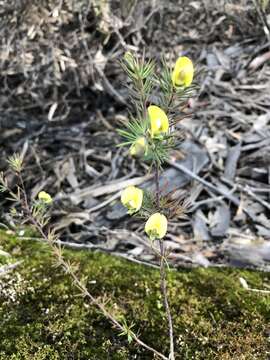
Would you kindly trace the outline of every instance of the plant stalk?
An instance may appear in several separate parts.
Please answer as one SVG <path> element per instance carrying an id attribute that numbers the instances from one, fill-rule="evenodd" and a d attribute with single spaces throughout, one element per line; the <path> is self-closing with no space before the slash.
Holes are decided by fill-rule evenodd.
<path id="1" fill-rule="evenodd" d="M 163 299 L 164 306 L 166 313 L 168 324 L 168 328 L 170 343 L 170 352 L 169 359 L 171 360 L 175 360 L 174 349 L 174 342 L 173 325 L 170 308 L 167 293 L 167 284 L 165 264 L 165 250 L 164 243 L 162 239 L 159 240 L 160 252 L 160 286 Z M 156 197 L 156 201 L 157 207 L 159 210 L 160 206 L 160 200 L 159 177 L 159 166 L 156 162 L 155 165 L 155 179 Z"/>

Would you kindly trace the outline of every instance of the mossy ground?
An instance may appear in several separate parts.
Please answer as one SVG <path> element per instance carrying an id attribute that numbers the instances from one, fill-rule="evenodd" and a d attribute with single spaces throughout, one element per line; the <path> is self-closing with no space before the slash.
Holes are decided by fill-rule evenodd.
<path id="1" fill-rule="evenodd" d="M 0 232 L 0 246 L 12 255 L 8 262 L 23 260 L 23 263 L 5 277 L 0 278 L 1 289 L 0 296 L 0 359 L 31 359 L 35 360 L 82 359 L 100 360 L 107 359 L 153 359 L 153 355 L 133 344 L 128 344 L 127 339 L 119 336 L 117 332 L 96 308 L 80 296 L 68 275 L 64 274 L 61 268 L 56 268 L 46 244 L 15 239 Z M 269 283 L 270 274 L 244 270 L 222 269 L 196 269 L 171 272 L 169 276 L 169 294 L 174 322 L 177 354 L 177 359 L 256 359 L 263 360 L 269 359 L 269 342 L 270 296 L 246 291 L 239 285 L 239 276 L 244 277 L 251 286 L 260 288 Z M 65 257 L 80 264 L 79 274 L 87 277 L 88 288 L 95 295 L 107 302 L 107 307 L 117 314 L 123 313 L 127 321 L 135 324 L 133 329 L 138 331 L 143 340 L 161 352 L 168 353 L 168 342 L 166 325 L 159 290 L 159 275 L 158 271 L 138 265 L 107 255 L 82 251 L 64 250 Z M 0 258 L 0 264 L 7 260 L 7 258 Z"/>

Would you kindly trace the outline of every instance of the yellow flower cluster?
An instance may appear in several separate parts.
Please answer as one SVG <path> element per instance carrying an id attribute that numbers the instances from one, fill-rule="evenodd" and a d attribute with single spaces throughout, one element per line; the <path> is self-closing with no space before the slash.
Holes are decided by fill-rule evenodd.
<path id="1" fill-rule="evenodd" d="M 169 119 L 165 112 L 159 107 L 155 105 L 150 105 L 147 109 L 150 127 L 149 131 L 143 136 L 139 136 L 130 147 L 129 153 L 133 156 L 142 156 L 147 154 L 148 148 L 148 141 L 147 136 L 149 136 L 153 139 L 169 133 Z M 192 61 L 188 57 L 184 56 L 178 58 L 171 74 L 171 80 L 174 88 L 182 87 L 183 88 L 190 86 L 193 80 L 194 68 Z M 121 193 L 121 202 L 128 210 L 128 214 L 133 214 L 139 211 L 143 204 L 143 190 L 140 189 L 134 186 L 129 186 Z M 150 239 L 161 239 L 166 235 L 167 229 L 167 220 L 166 216 L 158 212 L 150 216 L 145 225 L 145 231 Z"/>
<path id="2" fill-rule="evenodd" d="M 159 213 L 154 213 L 156 214 L 151 215 L 147 221 L 145 225 L 145 231 L 151 240 L 158 239 L 162 239 L 166 235 L 167 229 L 167 218 L 163 214 Z M 130 186 L 123 190 L 121 197 L 121 201 L 124 206 L 128 209 L 128 214 L 132 214 L 139 211 L 141 209 L 143 202 L 143 190 L 140 189 L 134 186 Z"/>
<path id="3" fill-rule="evenodd" d="M 186 87 L 190 86 L 193 80 L 194 72 L 194 67 L 192 62 L 187 56 L 183 56 L 178 58 L 175 64 L 174 69 L 171 75 L 172 83 L 174 87 Z M 150 134 L 152 138 L 162 135 L 167 134 L 169 130 L 169 120 L 167 115 L 162 109 L 155 105 L 150 105 L 147 110 L 150 122 Z M 131 156 L 139 157 L 147 154 L 147 141 L 145 137 L 141 136 L 132 144 L 129 151 Z"/>

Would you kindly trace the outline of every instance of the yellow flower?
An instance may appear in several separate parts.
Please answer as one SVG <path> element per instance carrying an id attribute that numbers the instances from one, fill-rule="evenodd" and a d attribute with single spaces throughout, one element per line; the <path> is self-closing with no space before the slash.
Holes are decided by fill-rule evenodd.
<path id="1" fill-rule="evenodd" d="M 193 79 L 194 71 L 194 67 L 192 62 L 188 57 L 182 56 L 184 57 L 179 57 L 176 62 L 174 69 L 172 73 L 172 81 L 174 86 L 183 86 L 187 87 L 188 86 L 192 83 Z"/>
<path id="2" fill-rule="evenodd" d="M 131 214 L 138 211 L 141 208 L 143 199 L 143 192 L 141 189 L 137 188 L 134 186 L 130 186 L 123 190 L 123 191 L 121 195 L 121 201 L 124 206 L 128 209 L 128 213 Z"/>
<path id="3" fill-rule="evenodd" d="M 131 156 L 134 156 L 139 157 L 144 155 L 147 151 L 147 142 L 144 136 L 141 136 L 134 142 L 130 148 L 129 152 Z"/>
<path id="4" fill-rule="evenodd" d="M 40 191 L 42 192 L 39 192 L 38 197 L 38 199 L 42 202 L 46 204 L 51 204 L 53 200 L 52 199 L 50 195 L 44 191 Z"/>
<path id="5" fill-rule="evenodd" d="M 152 240 L 157 239 L 161 239 L 166 235 L 167 229 L 167 219 L 164 215 L 159 213 L 154 213 L 156 214 L 151 215 L 149 219 L 147 221 L 145 225 L 145 231 L 150 238 Z"/>
<path id="6" fill-rule="evenodd" d="M 150 120 L 151 132 L 151 137 L 164 133 L 167 133 L 169 129 L 169 122 L 168 118 L 166 114 L 162 109 L 157 106 L 153 105 L 152 105 L 148 107 L 148 112 Z"/>

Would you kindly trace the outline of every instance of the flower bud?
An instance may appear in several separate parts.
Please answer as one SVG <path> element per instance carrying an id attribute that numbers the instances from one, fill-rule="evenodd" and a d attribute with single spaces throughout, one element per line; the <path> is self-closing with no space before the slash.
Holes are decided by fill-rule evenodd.
<path id="1" fill-rule="evenodd" d="M 193 80 L 194 71 L 194 67 L 192 62 L 188 57 L 182 56 L 184 57 L 179 57 L 175 64 L 174 71 L 173 69 L 172 76 L 172 81 L 174 86 L 183 86 L 185 87 L 190 86 Z"/>
<path id="2" fill-rule="evenodd" d="M 129 51 L 127 51 L 126 53 L 125 51 L 124 58 L 126 61 L 130 61 L 132 58 L 133 60 L 133 56 L 131 52 Z"/>
<path id="3" fill-rule="evenodd" d="M 121 201 L 124 206 L 128 209 L 128 213 L 131 214 L 135 213 L 135 212 L 139 211 L 142 205 L 143 197 L 143 192 L 141 189 L 137 188 L 134 186 L 130 186 L 123 190 L 123 191 L 121 195 Z"/>
<path id="4" fill-rule="evenodd" d="M 52 199 L 50 195 L 44 191 L 40 191 L 42 192 L 39 192 L 38 197 L 38 199 L 42 202 L 46 204 L 51 204 L 53 200 Z"/>
<path id="5" fill-rule="evenodd" d="M 144 136 L 142 136 L 138 138 L 137 139 L 132 145 L 130 148 L 129 152 L 131 156 L 140 157 L 144 155 L 147 151 L 147 142 Z"/>
<path id="6" fill-rule="evenodd" d="M 168 132 L 169 128 L 169 122 L 168 118 L 166 114 L 162 109 L 157 106 L 153 105 L 152 105 L 148 107 L 148 112 L 150 120 L 151 134 L 152 138 L 157 135 L 163 134 Z"/>
<path id="7" fill-rule="evenodd" d="M 159 213 L 154 213 L 156 214 L 151 215 L 147 221 L 145 225 L 145 231 L 151 240 L 157 239 L 161 239 L 166 235 L 167 229 L 167 219 L 164 215 Z"/>

